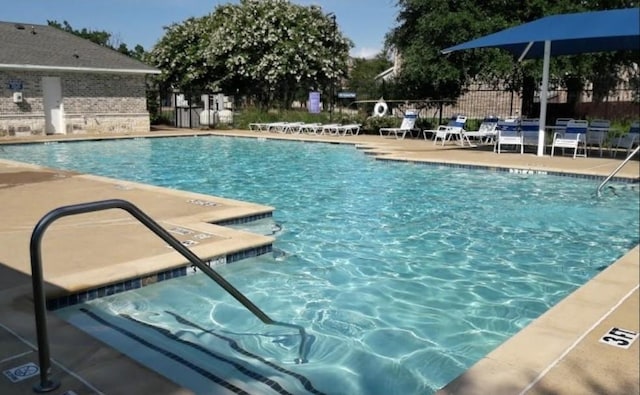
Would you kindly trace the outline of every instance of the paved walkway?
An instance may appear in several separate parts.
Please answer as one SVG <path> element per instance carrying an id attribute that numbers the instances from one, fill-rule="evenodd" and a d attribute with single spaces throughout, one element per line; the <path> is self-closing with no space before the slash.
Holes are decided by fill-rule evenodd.
<path id="1" fill-rule="evenodd" d="M 23 374 L 38 361 L 30 275 L 29 240 L 34 226 L 43 215 L 56 207 L 102 199 L 122 198 L 134 203 L 167 229 L 186 229 L 202 236 L 201 242 L 192 248 L 197 255 L 212 259 L 246 249 L 270 245 L 271 238 L 235 231 L 212 223 L 245 216 L 269 214 L 274 208 L 254 204 L 93 176 L 55 170 L 0 160 L 0 200 L 2 204 L 2 220 L 0 224 L 0 370 L 4 372 L 25 365 L 15 372 Z M 636 394 L 640 393 L 638 341 L 623 349 L 612 345 L 640 329 L 638 309 L 639 247 L 624 257 L 488 355 L 442 390 L 442 394 L 535 394 Z M 61 219 L 50 227 L 42 243 L 47 295 L 55 296 L 137 276 L 153 279 L 153 273 L 183 265 L 184 260 L 124 212 L 111 210 Z M 138 394 L 185 394 L 190 392 L 174 384 L 49 314 L 49 333 L 54 364 L 51 374 L 63 384 L 53 395 L 72 390 L 76 393 Z M 297 139 L 355 144 L 366 153 L 385 159 L 449 163 L 531 171 L 563 172 L 604 177 L 621 163 L 621 159 L 602 158 L 538 157 L 533 154 L 495 153 L 486 147 L 462 148 L 454 145 L 436 146 L 430 141 L 409 139 L 401 140 L 376 136 L 317 136 L 273 134 L 245 131 L 197 132 L 195 133 L 245 137 Z M 31 394 L 37 376 L 13 383 L 4 373 L 0 379 L 0 394 Z M 0 138 L 0 144 L 85 138 L 102 139 L 115 136 L 58 136 L 14 138 Z M 640 179 L 639 162 L 635 160 L 620 171 L 619 176 Z M 167 130 L 142 134 L 146 137 L 190 134 L 194 131 Z M 119 247 L 105 249 L 105 244 Z"/>

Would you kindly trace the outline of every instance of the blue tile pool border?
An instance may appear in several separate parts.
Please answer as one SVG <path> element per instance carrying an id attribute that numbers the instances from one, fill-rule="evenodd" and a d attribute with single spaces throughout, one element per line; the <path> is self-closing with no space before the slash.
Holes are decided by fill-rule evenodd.
<path id="1" fill-rule="evenodd" d="M 235 225 L 239 225 L 248 223 L 267 218 L 272 218 L 272 211 L 263 213 L 237 218 L 223 220 L 221 221 L 211 222 L 211 224 L 222 226 Z"/>
<path id="2" fill-rule="evenodd" d="M 194 271 L 192 264 L 188 263 L 183 266 L 145 275 L 137 278 L 129 279 L 114 283 L 54 298 L 48 299 L 46 303 L 47 310 L 55 310 L 67 307 L 123 292 L 141 288 L 145 286 L 172 279 L 186 276 Z M 256 247 L 233 253 L 227 255 L 222 259 L 216 259 L 212 261 L 228 264 L 270 253 L 272 250 L 272 244 Z"/>
<path id="3" fill-rule="evenodd" d="M 584 174 L 555 171 L 529 169 L 525 168 L 507 167 L 503 167 L 488 165 L 464 164 L 439 162 L 417 161 L 401 159 L 394 159 L 390 158 L 376 157 L 376 160 L 403 163 L 410 163 L 419 165 L 445 167 L 475 170 L 481 170 L 521 174 L 526 174 L 549 175 L 584 179 L 601 181 L 608 177 L 605 176 Z M 610 180 L 614 182 L 637 184 L 640 183 L 640 179 L 627 177 L 614 177 Z M 377 153 L 365 153 L 365 154 L 377 156 Z"/>

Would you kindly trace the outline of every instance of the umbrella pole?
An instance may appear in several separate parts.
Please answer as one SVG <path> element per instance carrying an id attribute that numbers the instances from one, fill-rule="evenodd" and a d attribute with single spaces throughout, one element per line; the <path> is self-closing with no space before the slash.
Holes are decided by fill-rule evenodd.
<path id="1" fill-rule="evenodd" d="M 548 95 L 550 59 L 551 47 L 551 42 L 547 39 L 544 43 L 544 49 L 543 68 L 542 83 L 540 95 L 540 107 L 539 126 L 538 145 L 537 156 L 543 156 L 545 149 L 545 139 L 546 119 Z"/>

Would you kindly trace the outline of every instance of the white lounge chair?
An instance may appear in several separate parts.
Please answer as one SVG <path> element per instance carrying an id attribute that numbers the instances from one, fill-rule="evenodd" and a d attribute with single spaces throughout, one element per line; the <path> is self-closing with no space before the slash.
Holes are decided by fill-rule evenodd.
<path id="1" fill-rule="evenodd" d="M 320 123 L 306 123 L 302 125 L 299 127 L 301 133 L 312 134 L 317 134 L 317 132 L 321 130 L 322 124 Z"/>
<path id="2" fill-rule="evenodd" d="M 437 140 L 441 140 L 443 146 L 447 140 L 458 139 L 463 146 L 464 144 L 465 138 L 462 134 L 467 118 L 466 116 L 458 115 L 451 118 L 447 125 L 440 125 L 438 129 L 430 130 L 423 130 L 424 139 L 427 140 L 427 135 L 432 133 L 434 144 L 437 144 Z M 467 137 L 466 141 L 471 145 Z"/>
<path id="3" fill-rule="evenodd" d="M 266 131 L 270 132 L 274 132 L 283 133 L 288 124 L 288 122 L 274 122 L 266 124 Z"/>
<path id="4" fill-rule="evenodd" d="M 463 130 L 464 136 L 468 139 L 476 139 L 486 144 L 490 144 L 494 142 L 497 131 L 497 127 L 499 118 L 495 117 L 486 117 L 480 125 L 478 131 L 469 131 Z"/>
<path id="5" fill-rule="evenodd" d="M 520 132 L 522 139 L 523 146 L 538 146 L 538 137 L 540 132 L 540 128 L 539 119 L 535 118 L 529 119 L 522 119 L 520 123 Z"/>
<path id="6" fill-rule="evenodd" d="M 407 133 L 411 133 L 415 128 L 415 124 L 419 113 L 415 110 L 406 110 L 401 125 L 397 128 L 380 128 L 379 130 L 380 136 L 384 136 L 385 131 L 389 137 L 393 133 L 397 139 L 404 139 Z"/>
<path id="7" fill-rule="evenodd" d="M 552 146 L 551 156 L 554 156 L 554 152 L 556 147 L 562 148 L 564 154 L 564 148 L 574 148 L 573 158 L 580 156 L 587 157 L 586 148 L 586 134 L 588 130 L 588 121 L 584 120 L 573 120 L 569 121 L 564 132 L 556 132 L 554 135 Z M 577 154 L 581 146 L 583 150 L 583 155 Z"/>
<path id="8" fill-rule="evenodd" d="M 249 125 L 249 129 L 253 131 L 259 131 L 261 132 L 268 131 L 269 125 L 271 124 L 267 123 L 250 123 Z"/>
<path id="9" fill-rule="evenodd" d="M 517 149 L 519 146 L 521 155 L 524 149 L 523 139 L 519 129 L 519 120 L 516 118 L 507 118 L 499 121 L 497 127 L 498 131 L 494 149 L 499 155 L 501 152 L 502 145 L 513 146 Z"/>
<path id="10" fill-rule="evenodd" d="M 628 133 L 618 138 L 616 144 L 616 150 L 622 148 L 627 148 L 627 157 L 635 146 L 640 145 L 640 121 L 636 121 L 632 123 L 632 124 Z"/>
<path id="11" fill-rule="evenodd" d="M 297 134 L 301 132 L 301 129 L 305 123 L 303 122 L 287 122 L 282 131 L 282 133 L 284 133 Z"/>
<path id="12" fill-rule="evenodd" d="M 341 125 L 337 123 L 334 123 L 330 124 L 325 124 L 321 126 L 319 130 L 319 134 L 323 135 L 328 134 L 336 134 L 338 133 L 337 128 Z"/>
<path id="13" fill-rule="evenodd" d="M 573 118 L 557 118 L 555 122 L 555 126 L 565 128 L 568 123 L 569 122 L 573 120 Z"/>
<path id="14" fill-rule="evenodd" d="M 337 127 L 336 129 L 338 133 L 339 134 L 343 134 L 341 135 L 345 136 L 348 134 L 352 135 L 358 135 L 360 130 L 361 124 L 345 124 Z"/>
<path id="15" fill-rule="evenodd" d="M 602 119 L 593 119 L 589 124 L 589 128 L 587 132 L 586 139 L 586 146 L 597 146 L 599 149 L 599 154 L 602 158 L 603 147 L 607 138 L 610 127 L 610 121 Z"/>

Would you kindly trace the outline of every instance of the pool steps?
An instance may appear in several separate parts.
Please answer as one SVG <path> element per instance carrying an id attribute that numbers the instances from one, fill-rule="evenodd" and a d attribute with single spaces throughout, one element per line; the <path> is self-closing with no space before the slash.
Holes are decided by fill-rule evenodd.
<path id="1" fill-rule="evenodd" d="M 280 322 L 272 319 L 230 283 L 228 282 L 214 270 L 150 217 L 132 203 L 121 199 L 106 200 L 60 207 L 49 212 L 37 223 L 33 231 L 30 243 L 31 266 L 38 349 L 38 356 L 40 368 L 39 381 L 34 387 L 35 392 L 47 392 L 52 391 L 59 387 L 60 383 L 50 378 L 51 366 L 51 360 L 47 330 L 46 303 L 41 254 L 41 241 L 47 228 L 58 219 L 69 216 L 111 209 L 121 209 L 127 212 L 178 252 L 192 264 L 214 281 L 265 324 L 293 328 L 299 331 L 300 337 L 300 344 L 298 357 L 295 363 L 306 363 L 306 358 L 305 354 L 307 337 L 305 329 L 301 326 L 294 324 Z"/>

